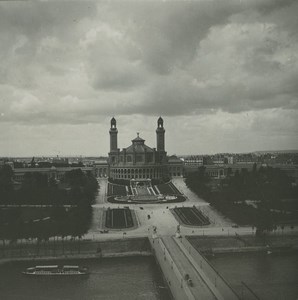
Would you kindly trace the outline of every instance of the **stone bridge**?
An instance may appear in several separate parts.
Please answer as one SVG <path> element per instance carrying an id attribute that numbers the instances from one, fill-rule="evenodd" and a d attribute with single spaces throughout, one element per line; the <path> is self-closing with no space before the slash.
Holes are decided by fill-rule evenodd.
<path id="1" fill-rule="evenodd" d="M 168 236 L 158 237 L 153 235 L 149 240 L 151 244 L 153 253 L 161 268 L 168 285 L 171 290 L 173 297 L 177 300 L 184 299 L 191 300 L 202 299 L 206 300 L 211 299 L 222 300 L 227 299 L 232 300 L 241 299 L 224 279 L 209 263 L 184 237 L 176 237 Z"/>

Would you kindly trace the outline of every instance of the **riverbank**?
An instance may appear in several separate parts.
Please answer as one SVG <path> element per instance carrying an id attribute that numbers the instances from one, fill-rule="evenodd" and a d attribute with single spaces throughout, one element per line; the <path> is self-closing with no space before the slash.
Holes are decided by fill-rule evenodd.
<path id="1" fill-rule="evenodd" d="M 294 252 L 298 252 L 298 237 L 297 233 L 292 235 L 286 235 L 280 236 L 268 235 L 260 237 L 254 236 L 241 236 L 239 235 L 227 237 L 219 236 L 188 236 L 187 238 L 194 248 L 199 251 L 203 254 L 207 255 L 211 254 L 228 253 L 260 252 Z"/>
<path id="2" fill-rule="evenodd" d="M 150 244 L 147 238 L 122 238 L 124 239 L 106 240 L 97 241 L 89 240 L 73 241 L 45 242 L 38 244 L 25 244 L 9 245 L 0 247 L 0 264 L 12 261 L 44 260 L 65 259 L 101 258 L 118 257 L 141 256 L 152 256 Z"/>
<path id="3" fill-rule="evenodd" d="M 49 256 L 31 257 L 9 258 L 4 258 L 0 259 L 0 265 L 1 265 L 12 262 L 16 262 L 29 261 L 33 262 L 36 261 L 36 262 L 41 261 L 52 261 L 59 260 L 64 259 L 62 260 L 87 259 L 91 259 L 112 258 L 129 257 L 148 256 L 152 256 L 152 252 L 146 252 L 130 251 L 132 252 L 120 253 L 105 254 L 101 256 L 94 254 L 76 254 L 69 256 L 70 255 L 54 256 Z"/>

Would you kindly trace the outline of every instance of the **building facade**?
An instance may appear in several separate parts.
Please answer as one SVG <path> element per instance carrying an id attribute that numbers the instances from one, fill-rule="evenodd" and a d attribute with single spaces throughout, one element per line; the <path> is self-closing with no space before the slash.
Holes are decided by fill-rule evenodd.
<path id="1" fill-rule="evenodd" d="M 183 177 L 184 173 L 184 168 L 183 161 L 176 156 L 177 155 L 173 155 L 169 157 L 167 162 L 169 177 L 173 178 L 174 177 Z"/>
<path id="2" fill-rule="evenodd" d="M 146 145 L 144 140 L 137 133 L 137 137 L 131 141 L 132 143 L 130 146 L 121 150 L 118 147 L 118 143 L 117 139 L 118 135 L 118 131 L 115 118 L 111 118 L 110 139 L 110 149 L 108 161 L 109 167 L 109 177 L 113 179 L 124 179 L 128 180 L 133 179 L 163 179 L 168 178 L 167 158 L 167 154 L 165 150 L 165 130 L 163 124 L 163 119 L 160 117 L 157 122 L 156 137 L 156 148 L 152 148 Z"/>
<path id="3" fill-rule="evenodd" d="M 55 167 L 53 166 L 49 168 L 15 168 L 13 169 L 14 173 L 14 177 L 13 178 L 15 182 L 23 182 L 26 174 L 31 173 L 40 173 L 48 176 L 48 181 L 51 177 L 52 178 L 56 180 L 60 180 L 64 178 L 66 173 L 71 171 L 73 170 L 80 169 L 84 172 L 87 173 L 89 172 L 95 175 L 94 167 Z"/>

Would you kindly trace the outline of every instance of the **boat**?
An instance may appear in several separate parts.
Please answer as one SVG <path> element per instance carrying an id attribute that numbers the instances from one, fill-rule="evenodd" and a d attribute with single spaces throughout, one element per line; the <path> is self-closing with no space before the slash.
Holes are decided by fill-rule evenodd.
<path id="1" fill-rule="evenodd" d="M 40 266 L 30 267 L 21 273 L 25 275 L 38 276 L 67 276 L 84 275 L 88 275 L 88 269 L 85 267 L 81 267 L 73 265 L 66 265 L 62 266 L 54 265 L 42 265 L 44 266 Z"/>

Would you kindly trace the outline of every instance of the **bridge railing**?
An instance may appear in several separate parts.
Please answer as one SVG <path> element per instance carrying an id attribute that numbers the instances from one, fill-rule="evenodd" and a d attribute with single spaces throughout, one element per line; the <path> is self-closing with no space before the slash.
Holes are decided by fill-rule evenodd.
<path id="1" fill-rule="evenodd" d="M 214 285 L 216 288 L 224 298 L 225 299 L 233 300 L 234 299 L 240 299 L 239 295 L 238 295 L 230 285 L 220 274 L 209 262 L 204 256 L 197 251 L 185 237 L 180 237 L 181 242 L 188 251 L 189 253 L 194 259 L 198 266 L 204 273 Z"/>
<path id="2" fill-rule="evenodd" d="M 186 299 L 191 300 L 195 300 L 195 298 L 186 282 L 183 274 L 179 270 L 170 253 L 168 249 L 164 243 L 161 238 L 149 238 L 151 245 L 154 250 L 155 256 L 160 266 L 164 273 L 164 275 L 168 283 L 172 293 L 175 299 Z M 173 279 L 171 284 L 168 280 L 168 276 Z M 169 268 L 171 269 L 170 273 L 168 272 Z"/>

